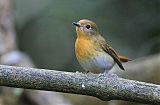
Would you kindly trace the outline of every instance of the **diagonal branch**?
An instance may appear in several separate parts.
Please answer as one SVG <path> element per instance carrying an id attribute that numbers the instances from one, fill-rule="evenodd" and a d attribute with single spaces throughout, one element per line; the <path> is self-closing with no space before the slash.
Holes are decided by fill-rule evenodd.
<path id="1" fill-rule="evenodd" d="M 143 103 L 160 104 L 160 85 L 158 85 L 142 82 L 124 79 L 112 74 L 105 74 L 107 75 L 101 74 L 102 75 L 88 73 L 90 74 L 75 73 L 58 71 L 53 70 L 39 69 L 32 68 L 18 67 L 0 65 L 0 85 L 3 86 L 16 87 L 21 88 L 34 89 L 45 90 L 61 92 L 79 94 L 97 97 L 98 98 L 105 101 L 112 100 L 123 100 L 137 102 Z"/>

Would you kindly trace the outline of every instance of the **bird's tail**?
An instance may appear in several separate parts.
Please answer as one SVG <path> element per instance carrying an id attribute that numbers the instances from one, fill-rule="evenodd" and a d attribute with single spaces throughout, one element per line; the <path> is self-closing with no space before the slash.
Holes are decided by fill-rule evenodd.
<path id="1" fill-rule="evenodd" d="M 118 55 L 119 58 L 121 62 L 127 62 L 132 60 L 124 56 Z"/>

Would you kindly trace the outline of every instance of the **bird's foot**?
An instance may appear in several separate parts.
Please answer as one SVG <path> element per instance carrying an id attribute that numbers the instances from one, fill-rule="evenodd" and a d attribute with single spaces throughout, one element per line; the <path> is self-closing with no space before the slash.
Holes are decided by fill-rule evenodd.
<path id="1" fill-rule="evenodd" d="M 103 72 L 105 73 L 100 73 L 99 76 L 110 77 L 118 77 L 116 74 L 108 72 L 108 71 Z"/>
<path id="2" fill-rule="evenodd" d="M 90 74 L 92 72 L 88 71 L 85 71 L 84 74 Z"/>
<path id="3" fill-rule="evenodd" d="M 86 71 L 86 74 L 90 72 L 88 71 Z"/>

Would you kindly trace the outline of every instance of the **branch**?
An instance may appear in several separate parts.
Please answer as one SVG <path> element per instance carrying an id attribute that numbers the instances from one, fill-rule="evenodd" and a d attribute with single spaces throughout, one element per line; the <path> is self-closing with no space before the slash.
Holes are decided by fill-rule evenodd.
<path id="1" fill-rule="evenodd" d="M 142 82 L 124 79 L 112 74 L 105 74 L 107 75 L 101 74 L 101 75 L 89 73 L 90 74 L 75 73 L 69 72 L 55 71 L 55 70 L 37 69 L 33 68 L 17 67 L 0 65 L 0 84 L 1 86 L 5 86 L 23 88 L 31 89 L 46 90 L 60 92 L 79 94 L 97 97 L 98 98 L 105 101 L 114 100 L 123 100 L 136 102 L 145 103 L 156 104 L 160 104 L 160 85 L 158 85 Z"/>

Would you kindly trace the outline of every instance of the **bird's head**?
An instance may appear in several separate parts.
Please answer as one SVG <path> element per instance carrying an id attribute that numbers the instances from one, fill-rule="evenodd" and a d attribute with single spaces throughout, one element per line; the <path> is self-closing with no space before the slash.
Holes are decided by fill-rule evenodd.
<path id="1" fill-rule="evenodd" d="M 89 20 L 85 19 L 83 19 L 77 22 L 73 22 L 73 25 L 77 26 L 76 27 L 76 31 L 78 36 L 93 36 L 98 35 L 97 25 L 93 22 Z"/>

